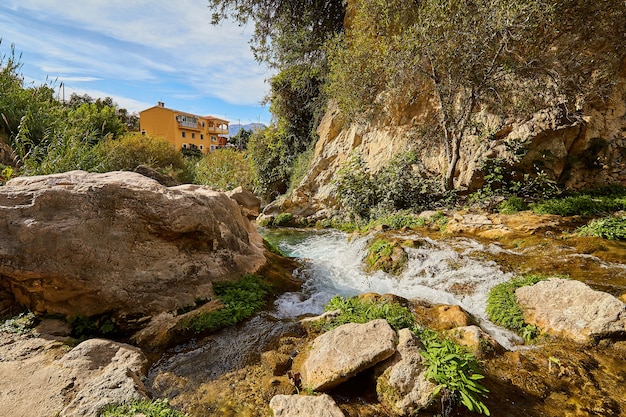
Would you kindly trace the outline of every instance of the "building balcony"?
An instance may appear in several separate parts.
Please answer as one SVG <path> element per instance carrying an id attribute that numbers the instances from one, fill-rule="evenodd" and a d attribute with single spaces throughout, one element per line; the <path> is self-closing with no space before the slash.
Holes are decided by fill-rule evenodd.
<path id="1" fill-rule="evenodd" d="M 178 123 L 178 127 L 180 128 L 184 128 L 200 130 L 201 129 L 197 122 L 179 121 Z"/>

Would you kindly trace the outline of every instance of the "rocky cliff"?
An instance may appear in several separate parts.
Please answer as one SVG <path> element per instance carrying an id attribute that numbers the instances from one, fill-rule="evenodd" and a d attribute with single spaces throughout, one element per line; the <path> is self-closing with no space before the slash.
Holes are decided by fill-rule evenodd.
<path id="1" fill-rule="evenodd" d="M 56 175 L 14 178 L 0 189 L 0 289 L 4 288 L 20 304 L 39 314 L 57 314 L 70 317 L 109 314 L 122 321 L 193 306 L 198 299 L 211 299 L 213 281 L 232 279 L 257 270 L 266 263 L 262 238 L 244 215 L 238 203 L 226 195 L 200 186 L 184 185 L 168 188 L 145 176 L 130 172 L 114 172 L 99 174 L 74 171 Z"/>
<path id="2" fill-rule="evenodd" d="M 461 158 L 457 168 L 455 185 L 458 189 L 472 191 L 481 186 L 485 172 L 481 168 L 486 158 L 502 158 L 510 161 L 514 159 L 510 149 L 516 144 L 524 144 L 524 156 L 516 162 L 516 170 L 533 174 L 541 170 L 565 187 L 577 189 L 613 184 L 626 185 L 626 77 L 626 58 L 615 76 L 616 82 L 611 95 L 601 102 L 590 103 L 577 114 L 570 114 L 562 107 L 544 108 L 526 119 L 506 119 L 482 112 L 473 115 L 478 127 L 474 133 L 463 138 L 461 146 Z M 409 107 L 401 108 L 390 104 L 384 111 L 385 115 L 377 114 L 367 123 L 344 123 L 341 112 L 331 104 L 318 128 L 319 137 L 308 173 L 290 197 L 279 203 L 281 210 L 304 216 L 309 216 L 326 208 L 335 206 L 332 181 L 337 171 L 353 152 L 360 153 L 370 170 L 375 173 L 387 164 L 394 155 L 410 150 L 416 151 L 426 172 L 436 175 L 442 173 L 446 165 L 443 147 L 423 137 L 425 121 L 433 115 L 432 101 L 424 99 Z"/>

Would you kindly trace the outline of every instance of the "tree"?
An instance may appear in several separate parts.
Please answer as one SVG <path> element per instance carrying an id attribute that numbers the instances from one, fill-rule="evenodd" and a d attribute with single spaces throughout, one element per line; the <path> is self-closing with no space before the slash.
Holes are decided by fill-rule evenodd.
<path id="1" fill-rule="evenodd" d="M 426 95 L 434 105 L 438 135 L 446 155 L 445 188 L 454 189 L 454 177 L 460 155 L 461 141 L 473 128 L 473 114 L 484 107 L 495 114 L 510 115 L 521 109 L 528 113 L 543 107 L 559 104 L 569 106 L 574 113 L 589 97 L 600 97 L 610 83 L 606 75 L 612 74 L 624 55 L 619 46 L 624 44 L 625 7 L 617 0 L 602 0 L 595 2 L 571 0 L 423 0 L 419 2 L 364 0 L 355 4 L 350 27 L 345 37 L 339 37 L 331 47 L 331 72 L 328 90 L 350 117 L 380 107 L 391 101 L 410 106 Z M 601 42 L 602 35 L 606 39 L 612 35 L 613 39 L 608 42 Z M 598 53 L 594 46 L 602 45 L 603 51 Z"/>
<path id="2" fill-rule="evenodd" d="M 245 154 L 236 150 L 227 148 L 225 149 L 218 149 L 204 156 L 196 165 L 196 183 L 209 186 L 217 190 L 224 191 L 228 191 L 240 186 L 251 190 L 255 184 L 255 176 L 250 163 Z"/>
<path id="3" fill-rule="evenodd" d="M 247 149 L 248 143 L 253 131 L 248 129 L 240 128 L 237 133 L 233 136 L 229 137 L 228 144 L 238 148 L 239 150 L 243 150 Z"/>

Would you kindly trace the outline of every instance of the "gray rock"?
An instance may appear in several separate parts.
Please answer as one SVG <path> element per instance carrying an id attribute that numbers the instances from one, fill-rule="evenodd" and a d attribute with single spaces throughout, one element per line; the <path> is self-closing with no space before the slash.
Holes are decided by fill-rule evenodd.
<path id="1" fill-rule="evenodd" d="M 253 219 L 258 217 L 260 212 L 261 200 L 253 193 L 240 186 L 226 193 L 229 197 L 235 200 L 241 207 L 245 215 L 249 218 Z"/>
<path id="2" fill-rule="evenodd" d="M 331 397 L 325 393 L 318 396 L 284 395 L 278 395 L 273 397 L 270 402 L 270 407 L 273 413 L 274 417 L 344 417 L 344 413 L 339 408 Z"/>
<path id="3" fill-rule="evenodd" d="M 408 329 L 402 329 L 398 332 L 399 340 L 396 354 L 378 366 L 384 370 L 377 380 L 377 390 L 379 401 L 384 404 L 389 411 L 398 416 L 413 415 L 428 406 L 432 399 L 436 385 L 425 378 L 427 366 L 419 351 L 423 346 L 420 340 Z"/>
<path id="4" fill-rule="evenodd" d="M 607 293 L 596 291 L 579 281 L 559 279 L 550 279 L 531 286 L 522 287 L 516 290 L 517 301 L 524 312 L 525 321 L 538 327 L 541 331 L 565 337 L 583 343 L 604 338 L 617 337 L 626 333 L 626 304 Z"/>
<path id="5" fill-rule="evenodd" d="M 396 339 L 396 333 L 384 319 L 377 319 L 364 324 L 349 323 L 325 333 L 315 339 L 312 344 L 309 354 L 302 367 L 302 381 L 304 387 L 317 391 L 322 391 L 330 389 L 340 384 L 360 372 L 390 357 L 395 353 Z"/>
<path id="6" fill-rule="evenodd" d="M 212 281 L 230 279 L 248 272 L 254 272 L 265 263 L 262 238 L 251 223 L 243 216 L 239 205 L 225 194 L 194 185 L 166 187 L 140 174 L 131 172 L 112 172 L 101 174 L 74 171 L 56 175 L 14 178 L 0 189 L 0 283 L 0 287 L 9 288 L 17 301 L 36 313 L 91 316 L 115 311 L 119 323 L 126 317 L 142 317 L 195 305 L 195 300 L 212 298 Z"/>

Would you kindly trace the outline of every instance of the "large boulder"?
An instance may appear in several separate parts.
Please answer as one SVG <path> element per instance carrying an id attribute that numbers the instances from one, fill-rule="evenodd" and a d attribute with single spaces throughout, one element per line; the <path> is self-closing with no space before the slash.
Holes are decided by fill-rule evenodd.
<path id="1" fill-rule="evenodd" d="M 0 285 L 10 291 L 18 302 L 36 313 L 89 316 L 114 313 L 118 319 L 147 316 L 194 305 L 196 300 L 211 298 L 213 281 L 230 279 L 259 269 L 265 262 L 262 238 L 244 216 L 237 202 L 224 194 L 196 185 L 165 187 L 154 180 L 134 172 L 113 172 L 101 174 L 74 171 L 56 175 L 15 178 L 0 188 Z"/>
<path id="2" fill-rule="evenodd" d="M 61 337 L 43 333 L 46 326 L 41 326 L 37 329 L 41 334 L 33 333 L 18 335 L 0 332 L 0 379 L 5 389 L 0 389 L 0 415 L 7 416 L 34 417 L 57 415 L 61 417 L 97 417 L 101 408 L 110 403 L 125 402 L 135 399 L 148 399 L 148 392 L 142 381 L 146 374 L 149 361 L 138 348 L 128 345 L 100 339 L 87 340 L 70 350 Z"/>
<path id="3" fill-rule="evenodd" d="M 541 331 L 565 337 L 583 343 L 605 338 L 623 337 L 626 332 L 626 304 L 606 292 L 595 291 L 580 281 L 561 279 L 550 279 L 531 286 L 522 287 L 516 290 L 517 301 L 524 313 L 524 320 L 530 324 L 537 326 Z"/>
<path id="4" fill-rule="evenodd" d="M 278 395 L 273 397 L 270 401 L 270 406 L 274 417 L 344 417 L 344 414 L 329 395 L 325 394 L 317 396 L 285 395 Z"/>
<path id="5" fill-rule="evenodd" d="M 378 398 L 392 414 L 400 416 L 409 415 L 416 415 L 418 411 L 427 407 L 433 398 L 436 385 L 425 377 L 427 366 L 419 351 L 424 348 L 421 342 L 409 329 L 402 329 L 398 332 L 399 340 L 396 354 L 378 366 L 385 369 L 377 379 L 377 388 Z"/>
<path id="6" fill-rule="evenodd" d="M 309 354 L 302 367 L 302 383 L 304 387 L 317 391 L 324 391 L 337 386 L 346 381 L 358 373 L 390 357 L 395 353 L 396 341 L 396 333 L 384 319 L 377 319 L 364 324 L 350 323 L 338 327 L 319 336 L 313 341 Z"/>

